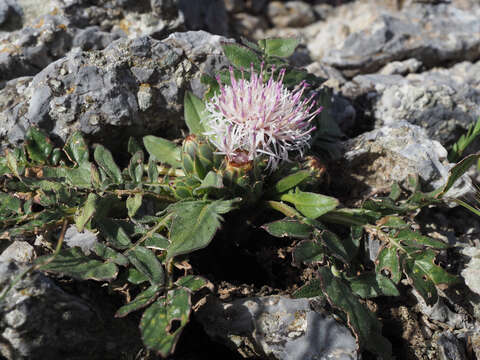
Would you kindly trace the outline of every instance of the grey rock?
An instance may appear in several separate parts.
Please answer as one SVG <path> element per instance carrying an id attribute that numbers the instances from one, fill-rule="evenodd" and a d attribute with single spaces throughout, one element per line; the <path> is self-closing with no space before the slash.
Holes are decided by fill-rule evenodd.
<path id="1" fill-rule="evenodd" d="M 462 269 L 461 275 L 464 279 L 466 284 L 470 289 L 472 291 L 480 295 L 480 247 L 468 246 L 463 249 L 462 253 L 470 258 L 470 260 L 463 271 Z"/>
<path id="2" fill-rule="evenodd" d="M 402 75 L 404 76 L 410 73 L 415 73 L 422 67 L 422 63 L 418 60 L 414 58 L 409 59 L 402 61 L 396 61 L 386 64 L 379 72 L 380 74 L 387 75 Z"/>
<path id="3" fill-rule="evenodd" d="M 465 351 L 465 346 L 455 337 L 456 336 L 447 330 L 439 335 L 437 342 L 437 355 L 439 360 L 466 360 L 467 358 Z"/>
<path id="4" fill-rule="evenodd" d="M 238 13 L 244 11 L 245 9 L 246 3 L 245 5 L 245 0 L 224 0 L 224 4 L 226 11 L 228 11 L 230 13 Z"/>
<path id="5" fill-rule="evenodd" d="M 265 18 L 261 16 L 257 16 L 247 13 L 234 13 L 233 16 L 233 26 L 237 34 L 249 38 L 253 38 L 255 39 L 262 38 L 264 31 L 268 28 L 268 24 Z"/>
<path id="6" fill-rule="evenodd" d="M 315 15 L 311 6 L 305 2 L 299 1 L 290 1 L 285 3 L 278 1 L 273 1 L 268 4 L 267 11 L 267 16 L 274 25 L 278 27 L 303 27 L 315 22 Z"/>
<path id="7" fill-rule="evenodd" d="M 223 0 L 205 0 L 199 1 L 179 0 L 178 6 L 185 16 L 185 23 L 188 30 L 207 30 L 209 33 L 227 36 L 229 31 L 228 17 Z"/>
<path id="8" fill-rule="evenodd" d="M 0 39 L 0 80 L 7 80 L 22 76 L 34 75 L 53 61 L 65 55 L 71 48 L 73 36 L 75 31 L 71 28 L 68 19 L 62 16 L 56 15 L 46 15 L 43 17 L 39 18 L 37 23 L 7 34 Z"/>
<path id="9" fill-rule="evenodd" d="M 107 32 L 103 31 L 97 26 L 92 26 L 80 30 L 76 33 L 73 39 L 73 47 L 79 47 L 83 50 L 100 50 L 105 48 L 111 43 L 116 40 L 122 37 L 122 33 L 116 32 Z"/>
<path id="10" fill-rule="evenodd" d="M 374 74 L 356 76 L 351 83 L 344 84 L 342 89 L 348 98 L 349 89 L 357 87 L 354 97 L 361 93 L 367 94 L 372 100 L 371 111 L 377 126 L 394 124 L 400 121 L 405 120 L 425 128 L 432 139 L 440 141 L 443 145 L 448 146 L 454 143 L 480 115 L 480 82 L 478 76 L 480 72 L 480 63 L 462 62 L 448 69 L 434 69 L 418 74 L 411 74 L 407 76 Z"/>
<path id="11" fill-rule="evenodd" d="M 438 300 L 435 304 L 431 306 L 426 304 L 423 298 L 417 291 L 413 289 L 412 293 L 417 300 L 417 310 L 432 320 L 447 324 L 453 329 L 460 329 L 466 327 L 468 320 L 463 316 L 454 312 L 447 306 L 445 298 L 439 296 Z"/>
<path id="12" fill-rule="evenodd" d="M 51 64 L 33 78 L 10 82 L 0 92 L 0 142 L 4 145 L 22 142 L 26 129 L 35 123 L 47 131 L 54 138 L 65 140 L 67 136 L 75 130 L 79 130 L 97 141 L 105 140 L 106 144 L 114 147 L 120 145 L 123 137 L 134 135 L 138 136 L 164 129 L 164 136 L 179 136 L 179 128 L 183 126 L 183 97 L 185 89 L 194 89 L 201 96 L 200 74 L 204 72 L 211 73 L 218 71 L 226 62 L 219 45 L 222 38 L 203 32 L 186 32 L 172 35 L 163 42 L 147 37 L 132 39 L 119 39 L 101 51 L 72 51 L 65 57 Z"/>
<path id="13" fill-rule="evenodd" d="M 34 249 L 32 245 L 25 241 L 15 241 L 10 245 L 1 253 L 0 258 L 0 262 L 6 262 L 12 260 L 21 263 L 31 263 L 35 256 Z"/>
<path id="14" fill-rule="evenodd" d="M 9 360 L 75 359 L 79 360 L 120 358 L 123 353 L 134 352 L 138 347 L 135 337 L 135 327 L 126 326 L 126 322 L 114 320 L 102 309 L 83 299 L 67 293 L 54 284 L 51 280 L 39 273 L 29 273 L 14 285 L 2 300 L 0 314 L 0 333 L 2 337 L 0 344 L 0 354 Z M 0 262 L 0 289 L 5 290 L 11 282 L 26 270 L 25 266 L 17 265 L 13 262 Z"/>
<path id="15" fill-rule="evenodd" d="M 225 343 L 238 351 L 245 357 L 259 356 L 263 358 L 288 360 L 319 359 L 358 359 L 356 340 L 349 330 L 335 321 L 332 317 L 325 313 L 312 310 L 309 299 L 291 299 L 279 296 L 240 299 L 229 303 L 223 303 L 213 298 L 209 299 L 196 313 L 196 317 L 202 324 L 208 335 L 214 339 Z"/>
<path id="16" fill-rule="evenodd" d="M 425 185 L 425 190 L 432 190 L 443 185 L 448 175 L 448 170 L 451 166 L 446 159 L 448 153 L 439 142 L 430 139 L 424 129 L 404 121 L 399 122 L 363 134 L 343 143 L 344 155 L 335 171 L 340 171 L 343 179 L 342 187 L 349 189 L 351 197 L 355 198 L 370 190 L 387 189 L 395 182 L 401 182 L 407 179 L 409 175 L 418 174 Z M 472 191 L 470 179 L 464 176 L 455 187 L 453 187 L 447 195 L 453 197 L 465 195 Z"/>
<path id="17" fill-rule="evenodd" d="M 8 30 L 10 31 L 16 29 L 21 28 L 22 24 L 22 17 L 23 13 L 22 9 L 15 0 L 0 0 L 0 30 Z"/>
<path id="18" fill-rule="evenodd" d="M 178 13 L 178 0 L 150 0 L 150 6 L 154 15 L 161 18 L 166 19 L 172 20 L 177 18 L 179 14 Z"/>
<path id="19" fill-rule="evenodd" d="M 369 28 L 351 33 L 345 40 L 340 48 L 331 50 L 323 56 L 323 61 L 343 71 L 348 77 L 360 73 L 369 73 L 377 71 L 388 62 L 414 57 L 421 61 L 428 68 L 451 61 L 478 59 L 480 55 L 480 6 L 475 6 L 469 11 L 458 9 L 453 3 L 434 6 L 422 4 L 409 7 L 400 13 L 377 10 L 376 18 Z"/>

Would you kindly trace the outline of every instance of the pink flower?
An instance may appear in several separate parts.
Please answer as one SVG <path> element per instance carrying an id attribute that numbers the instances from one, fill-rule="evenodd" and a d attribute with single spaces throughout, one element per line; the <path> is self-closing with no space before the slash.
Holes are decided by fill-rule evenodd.
<path id="1" fill-rule="evenodd" d="M 301 98 L 308 85 L 305 81 L 301 83 L 291 91 L 282 84 L 286 69 L 281 69 L 276 80 L 272 76 L 267 82 L 263 82 L 263 65 L 259 75 L 255 73 L 252 66 L 249 80 L 245 79 L 242 71 L 242 79 L 236 80 L 230 67 L 231 85 L 223 85 L 218 75 L 217 80 L 220 86 L 220 94 L 216 94 L 206 105 L 209 115 L 204 122 L 206 129 L 205 134 L 215 146 L 220 154 L 225 154 L 230 162 L 244 163 L 265 155 L 268 159 L 268 169 L 275 170 L 281 161 L 289 161 L 288 155 L 290 151 L 296 151 L 303 155 L 303 151 L 309 146 L 310 134 L 316 129 L 311 124 L 311 120 L 321 111 L 321 107 L 312 111 L 315 105 L 313 95 L 305 100 Z M 272 66 L 272 75 L 276 69 Z"/>

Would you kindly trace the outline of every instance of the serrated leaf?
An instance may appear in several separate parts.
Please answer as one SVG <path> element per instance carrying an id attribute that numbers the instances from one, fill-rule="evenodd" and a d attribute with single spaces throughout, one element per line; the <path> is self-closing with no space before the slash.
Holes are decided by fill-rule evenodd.
<path id="1" fill-rule="evenodd" d="M 33 126 L 28 129 L 28 130 L 25 136 L 25 143 L 28 154 L 31 160 L 36 163 L 40 164 L 44 164 L 47 162 L 50 155 L 53 149 L 53 146 L 49 138 L 40 130 L 37 127 Z"/>
<path id="2" fill-rule="evenodd" d="M 137 193 L 132 196 L 129 196 L 126 201 L 126 205 L 129 217 L 133 218 L 137 212 L 140 208 L 142 204 L 143 199 L 143 195 L 141 193 Z"/>
<path id="3" fill-rule="evenodd" d="M 50 263 L 47 264 L 40 267 L 40 270 L 44 271 L 57 273 L 75 278 L 81 280 L 86 280 L 90 279 L 95 280 L 109 280 L 113 279 L 117 276 L 118 270 L 117 266 L 111 262 L 104 262 L 92 259 L 84 255 L 80 248 L 71 248 L 69 249 L 61 250 Z M 36 264 L 42 264 L 51 258 L 51 254 L 37 259 Z"/>
<path id="4" fill-rule="evenodd" d="M 303 223 L 298 220 L 289 218 L 284 218 L 284 219 L 268 223 L 263 225 L 262 228 L 267 231 L 271 235 L 277 237 L 288 237 L 304 239 L 309 238 L 312 234 L 314 228 L 310 225 Z"/>
<path id="5" fill-rule="evenodd" d="M 378 273 L 364 273 L 352 279 L 349 279 L 351 290 L 356 294 L 362 298 L 372 298 L 380 296 L 399 296 L 400 294 L 394 283 L 388 278 Z"/>
<path id="6" fill-rule="evenodd" d="M 97 209 L 98 197 L 95 193 L 90 193 L 87 198 L 80 211 L 76 214 L 74 219 L 78 232 L 83 232 L 85 225 L 92 219 Z"/>
<path id="7" fill-rule="evenodd" d="M 265 39 L 264 45 L 265 53 L 269 56 L 288 57 L 292 55 L 299 43 L 299 40 L 296 38 L 271 38 L 269 39 Z"/>
<path id="8" fill-rule="evenodd" d="M 358 298 L 354 295 L 349 287 L 340 279 L 332 275 L 331 271 L 328 268 L 324 267 L 319 270 L 320 280 L 326 296 L 330 304 L 340 309 L 347 314 L 348 324 L 359 341 L 361 347 L 365 347 L 369 351 L 381 356 L 384 359 L 392 359 L 392 348 L 390 342 L 381 335 L 381 325 L 375 315 L 369 311 L 367 307 L 359 302 Z"/>
<path id="9" fill-rule="evenodd" d="M 170 355 L 174 350 L 179 337 L 184 327 L 188 322 L 191 309 L 190 298 L 189 292 L 181 287 L 168 292 L 165 299 L 159 299 L 152 304 L 144 313 L 140 323 L 140 327 L 143 343 L 149 348 L 155 351 L 163 357 Z"/>
<path id="10" fill-rule="evenodd" d="M 115 317 L 120 318 L 125 316 L 134 311 L 136 311 L 146 307 L 156 300 L 159 294 L 161 288 L 157 285 L 152 285 L 144 291 L 137 295 L 132 301 L 118 309 L 116 313 L 115 312 Z"/>
<path id="11" fill-rule="evenodd" d="M 184 114 L 185 122 L 191 134 L 202 135 L 205 131 L 202 121 L 207 115 L 205 107 L 205 103 L 191 92 L 187 90 L 184 97 Z"/>
<path id="12" fill-rule="evenodd" d="M 244 46 L 238 44 L 230 43 L 222 43 L 222 47 L 225 55 L 234 66 L 238 68 L 242 68 L 249 69 L 252 63 L 256 67 L 260 67 L 261 62 L 257 54 L 248 48 Z"/>
<path id="13" fill-rule="evenodd" d="M 89 152 L 88 147 L 82 135 L 79 131 L 75 131 L 75 132 L 71 134 L 67 140 L 65 145 L 64 150 L 70 160 L 80 165 L 84 162 L 89 162 Z"/>
<path id="14" fill-rule="evenodd" d="M 297 188 L 296 191 L 291 191 L 287 193 L 280 196 L 281 200 L 289 202 L 295 205 L 296 209 L 302 213 L 305 216 L 309 218 L 315 219 L 335 209 L 339 205 L 339 201 L 335 198 L 319 194 L 308 192 L 303 192 Z"/>
<path id="15" fill-rule="evenodd" d="M 185 201 L 174 204 L 169 207 L 169 212 L 173 214 L 172 225 L 170 231 L 170 245 L 167 250 L 169 259 L 178 255 L 189 253 L 207 246 L 220 226 L 220 222 L 223 218 L 219 216 L 232 210 L 237 200 L 219 201 Z"/>
<path id="16" fill-rule="evenodd" d="M 152 283 L 160 286 L 164 284 L 165 280 L 165 276 L 163 268 L 161 264 L 157 258 L 152 251 L 141 246 L 137 246 L 131 250 L 127 252 L 127 256 L 130 261 L 135 267 L 138 270 L 146 276 L 147 276 Z"/>
<path id="17" fill-rule="evenodd" d="M 210 283 L 204 278 L 199 276 L 192 275 L 188 275 L 180 278 L 175 282 L 176 285 L 180 287 L 184 287 L 189 289 L 190 291 L 195 292 L 205 287 L 208 287 Z"/>
<path id="18" fill-rule="evenodd" d="M 274 186 L 274 191 L 278 194 L 280 194 L 295 187 L 311 176 L 310 172 L 306 170 L 300 170 L 279 180 Z"/>
<path id="19" fill-rule="evenodd" d="M 119 168 L 116 164 L 110 151 L 101 145 L 96 145 L 94 152 L 94 158 L 97 163 L 100 167 L 114 183 L 119 184 L 123 183 L 123 177 Z"/>
<path id="20" fill-rule="evenodd" d="M 376 272 L 379 273 L 386 270 L 390 276 L 390 278 L 395 284 L 399 283 L 402 277 L 401 260 L 396 248 L 392 246 L 393 247 L 383 247 L 379 252 L 377 256 L 376 263 Z"/>
<path id="21" fill-rule="evenodd" d="M 323 290 L 321 282 L 318 278 L 316 278 L 311 280 L 303 286 L 294 292 L 293 295 L 294 298 L 306 298 L 319 297 L 317 296 L 323 297 Z"/>
<path id="22" fill-rule="evenodd" d="M 181 147 L 177 146 L 172 142 L 162 138 L 150 135 L 143 138 L 144 145 L 149 154 L 154 156 L 160 162 L 168 164 L 176 168 L 181 168 Z"/>
<path id="23" fill-rule="evenodd" d="M 296 266 L 300 266 L 302 263 L 306 265 L 314 264 L 323 262 L 325 252 L 323 246 L 316 240 L 303 240 L 294 248 L 293 253 L 293 264 Z"/>

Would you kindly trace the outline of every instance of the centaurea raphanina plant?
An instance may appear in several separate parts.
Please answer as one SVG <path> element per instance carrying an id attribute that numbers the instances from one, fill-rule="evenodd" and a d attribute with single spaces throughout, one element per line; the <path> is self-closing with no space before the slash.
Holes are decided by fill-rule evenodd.
<path id="1" fill-rule="evenodd" d="M 259 75 L 255 71 L 252 63 L 250 71 L 250 79 L 245 79 L 243 68 L 241 78 L 236 80 L 232 66 L 230 70 L 230 85 L 223 84 L 219 76 L 216 77 L 220 88 L 220 93 L 215 94 L 206 105 L 206 109 L 209 114 L 203 121 L 206 131 L 204 135 L 218 148 L 218 153 L 226 156 L 229 162 L 241 164 L 252 161 L 258 157 L 264 157 L 268 159 L 267 168 L 273 172 L 278 166 L 280 162 L 289 160 L 289 152 L 297 150 L 302 158 L 304 150 L 309 146 L 310 135 L 316 128 L 310 123 L 323 108 L 319 107 L 313 110 L 316 104 L 314 94 L 307 98 L 302 98 L 309 85 L 304 80 L 290 91 L 283 84 L 286 69 L 281 69 L 276 79 L 274 78 L 275 66 L 271 68 L 271 76 L 268 81 L 264 81 L 263 63 Z"/>

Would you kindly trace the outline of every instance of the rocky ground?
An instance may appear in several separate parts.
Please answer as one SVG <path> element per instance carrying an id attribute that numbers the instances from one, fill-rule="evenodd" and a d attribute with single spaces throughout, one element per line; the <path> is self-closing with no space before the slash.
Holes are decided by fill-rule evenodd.
<path id="1" fill-rule="evenodd" d="M 417 173 L 428 191 L 441 185 L 451 165 L 446 158 L 452 145 L 480 115 L 480 3 L 476 0 L 342 0 L 280 1 L 254 0 L 46 0 L 0 0 L 0 147 L 14 147 L 22 141 L 29 126 L 38 125 L 60 144 L 75 130 L 82 130 L 91 142 L 100 142 L 114 151 L 124 151 L 127 137 L 151 134 L 178 139 L 185 128 L 183 120 L 183 100 L 186 89 L 201 97 L 206 89 L 199 79 L 203 72 L 212 75 L 229 65 L 220 48 L 220 42 L 293 35 L 302 41 L 290 62 L 328 80 L 322 85 L 331 89 L 330 113 L 345 134 L 330 176 L 345 179 L 326 189 L 351 206 L 373 192 L 384 192 L 395 181 L 403 181 L 410 173 Z M 266 242 L 249 253 L 241 252 L 224 262 L 252 269 L 222 274 L 221 269 L 205 262 L 201 251 L 192 260 L 216 285 L 216 298 L 200 309 L 179 344 L 175 359 L 240 358 L 306 359 L 310 358 L 359 359 L 353 335 L 316 304 L 288 298 L 297 278 L 310 276 L 292 268 L 280 279 L 275 274 L 289 255 L 289 243 L 273 244 Z M 0 352 L 6 359 L 154 359 L 142 349 L 134 317 L 114 321 L 112 315 L 122 300 L 91 283 L 79 283 L 35 273 L 25 278 L 23 290 L 12 292 L 0 316 Z M 470 291 L 445 295 L 434 307 L 427 306 L 414 292 L 394 300 L 385 299 L 371 305 L 384 321 L 385 335 L 392 341 L 397 359 L 480 359 L 480 285 L 477 278 L 480 273 L 480 222 L 465 210 L 457 208 L 425 209 L 417 216 L 424 233 L 464 247 L 464 256 L 450 269 L 462 274 Z M 6 286 L 36 254 L 33 242 L 0 243 L 0 288 Z M 299 309 L 306 315 L 295 322 L 298 337 L 285 329 Z M 473 193 L 468 179 L 457 187 L 455 197 Z M 254 328 L 262 328 L 263 336 L 252 336 Z M 261 231 L 250 236 L 260 242 Z M 256 269 L 266 257 L 272 260 Z M 210 251 L 223 251 L 214 245 Z"/>

